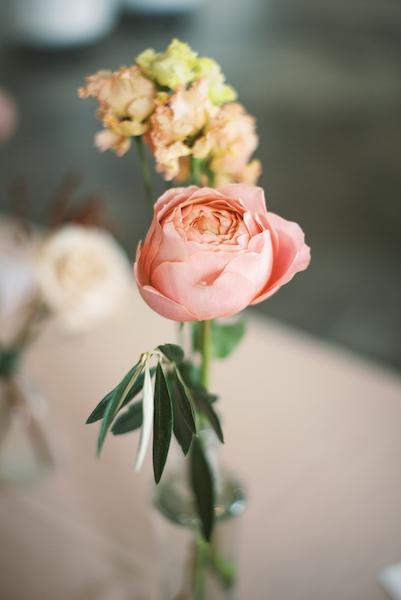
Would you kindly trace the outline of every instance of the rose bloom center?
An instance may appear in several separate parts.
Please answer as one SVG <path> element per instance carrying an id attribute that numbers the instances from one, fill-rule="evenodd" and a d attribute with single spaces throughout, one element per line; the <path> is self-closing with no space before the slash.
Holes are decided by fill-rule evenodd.
<path id="1" fill-rule="evenodd" d="M 238 211 L 205 205 L 191 205 L 180 209 L 178 214 L 176 213 L 173 218 L 177 229 L 183 239 L 196 242 L 215 245 L 226 244 L 236 244 L 240 234 L 245 232 L 242 216 Z"/>

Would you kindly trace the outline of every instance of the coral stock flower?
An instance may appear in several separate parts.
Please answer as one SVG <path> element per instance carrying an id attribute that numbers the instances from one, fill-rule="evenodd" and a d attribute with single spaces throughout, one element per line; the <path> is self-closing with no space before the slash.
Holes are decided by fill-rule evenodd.
<path id="1" fill-rule="evenodd" d="M 120 156 L 130 148 L 130 137 L 142 135 L 148 129 L 147 119 L 153 110 L 155 103 L 155 88 L 153 83 L 142 75 L 138 66 L 121 67 L 118 71 L 101 71 L 86 78 L 86 86 L 79 89 L 78 93 L 81 98 L 96 97 L 99 106 L 97 115 L 107 129 L 97 134 L 96 144 L 101 150 L 112 149 Z"/>
<path id="2" fill-rule="evenodd" d="M 214 172 L 216 185 L 233 182 L 255 184 L 261 172 L 261 167 L 259 161 L 255 160 L 248 162 L 258 145 L 258 138 L 255 131 L 255 118 L 249 115 L 240 103 L 229 103 L 221 107 L 215 114 L 206 127 L 204 135 L 197 140 L 193 148 L 193 154 L 195 158 L 208 158 L 210 169 Z"/>
<path id="3" fill-rule="evenodd" d="M 272 295 L 298 272 L 307 268 L 310 260 L 310 250 L 304 241 L 304 234 L 299 226 L 267 211 L 263 189 L 243 184 L 231 184 L 216 189 L 192 187 L 170 189 L 155 204 L 153 221 L 143 245 L 138 246 L 135 268 L 135 275 L 140 293 L 149 306 L 164 317 L 177 321 L 189 321 L 204 320 L 234 315 L 249 305 L 259 303 Z"/>
<path id="4" fill-rule="evenodd" d="M 206 80 L 201 80 L 192 84 L 188 89 L 181 88 L 171 95 L 166 97 L 156 109 L 150 119 L 151 127 L 148 138 L 155 158 L 157 171 L 164 174 L 165 179 L 170 180 L 176 178 L 180 171 L 180 159 L 191 154 L 191 148 L 187 141 L 192 137 L 196 137 L 206 124 L 208 120 L 218 109 L 213 107 L 208 97 L 208 86 Z"/>

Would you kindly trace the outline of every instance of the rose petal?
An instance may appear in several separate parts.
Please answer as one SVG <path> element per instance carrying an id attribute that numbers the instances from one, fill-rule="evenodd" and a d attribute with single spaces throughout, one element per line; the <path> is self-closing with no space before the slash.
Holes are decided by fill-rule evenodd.
<path id="1" fill-rule="evenodd" d="M 240 311 L 248 305 L 256 292 L 253 283 L 242 274 L 223 271 L 223 263 L 230 264 L 227 260 L 227 256 L 216 254 L 217 261 L 210 265 L 210 254 L 200 252 L 190 257 L 190 262 L 182 263 L 162 263 L 152 275 L 152 283 L 164 296 L 175 299 L 180 305 L 185 307 L 200 320 L 232 315 Z"/>
<path id="2" fill-rule="evenodd" d="M 240 199 L 246 209 L 252 213 L 260 213 L 265 214 L 267 210 L 266 205 L 264 192 L 262 188 L 245 184 L 230 184 L 219 187 L 217 191 L 226 196 L 236 199 Z"/>
<path id="3" fill-rule="evenodd" d="M 252 239 L 247 252 L 240 255 L 236 255 L 227 265 L 225 272 L 242 275 L 246 274 L 246 278 L 254 285 L 254 295 L 258 294 L 264 287 L 266 281 L 268 281 L 271 275 L 273 266 L 273 251 L 269 232 L 266 231 Z"/>
<path id="4" fill-rule="evenodd" d="M 138 282 L 138 288 L 142 297 L 149 306 L 155 311 L 164 317 L 168 319 L 180 322 L 184 322 L 197 320 L 197 317 L 191 313 L 183 306 L 166 297 L 150 285 L 141 286 Z"/>
<path id="5" fill-rule="evenodd" d="M 271 276 L 267 284 L 264 288 L 253 301 L 252 304 L 258 303 L 270 297 L 282 286 L 290 281 L 296 273 L 306 269 L 310 261 L 310 248 L 304 243 L 304 234 L 301 228 L 296 223 L 287 221 L 277 215 L 270 213 L 269 218 L 270 222 L 277 232 L 278 236 L 278 249 L 277 254 L 274 258 L 273 269 Z"/>

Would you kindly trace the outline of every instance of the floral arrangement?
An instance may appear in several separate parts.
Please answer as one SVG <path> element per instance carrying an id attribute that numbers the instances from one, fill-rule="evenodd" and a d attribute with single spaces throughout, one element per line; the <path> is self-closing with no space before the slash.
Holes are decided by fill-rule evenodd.
<path id="1" fill-rule="evenodd" d="M 261 171 L 260 161 L 250 159 L 258 144 L 255 128 L 255 121 L 236 100 L 236 91 L 227 84 L 219 65 L 211 58 L 199 57 L 188 45 L 174 39 L 164 53 L 158 53 L 149 49 L 140 54 L 133 65 L 121 68 L 115 72 L 103 70 L 87 78 L 86 85 L 78 90 L 80 98 L 95 97 L 98 102 L 97 115 L 105 128 L 97 134 L 95 140 L 96 146 L 103 151 L 111 149 L 120 157 L 131 148 L 132 138 L 136 141 L 142 164 L 144 168 L 143 142 L 148 146 L 155 160 L 157 172 L 161 173 L 166 181 L 183 182 L 189 179 L 198 184 L 220 185 L 233 182 L 255 183 Z"/>
<path id="2" fill-rule="evenodd" d="M 141 429 L 135 465 L 138 470 L 143 463 L 148 445 L 153 437 L 153 468 L 156 485 L 161 480 L 173 435 L 189 461 L 190 481 L 201 534 L 208 543 L 211 539 L 214 524 L 217 488 L 214 471 L 204 441 L 203 431 L 210 428 L 221 443 L 225 440 L 216 407 L 217 398 L 210 388 L 210 364 L 213 357 L 224 358 L 235 348 L 245 331 L 242 319 L 229 320 L 248 306 L 266 300 L 310 264 L 310 250 L 298 225 L 268 211 L 263 190 L 254 185 L 261 171 L 260 162 L 251 158 L 258 144 L 254 120 L 236 100 L 237 92 L 226 82 L 220 67 L 213 59 L 199 56 L 186 44 L 174 39 L 164 52 L 146 50 L 139 55 L 133 65 L 114 71 L 101 71 L 87 78 L 86 85 L 79 90 L 80 98 L 95 97 L 98 103 L 98 116 L 105 128 L 96 135 L 95 144 L 101 150 L 111 149 L 120 157 L 128 151 L 134 138 L 143 166 L 146 146 L 154 158 L 157 170 L 167 182 L 179 183 L 180 187 L 170 188 L 153 204 L 148 171 L 144 168 L 147 190 L 152 200 L 153 219 L 144 241 L 138 244 L 134 269 L 136 282 L 142 298 L 157 313 L 180 324 L 178 329 L 190 328 L 193 349 L 186 354 L 180 344 L 164 343 L 152 350 L 146 350 L 114 389 L 107 394 L 88 418 L 88 423 L 101 421 L 98 443 L 100 453 L 109 430 L 117 435 Z"/>

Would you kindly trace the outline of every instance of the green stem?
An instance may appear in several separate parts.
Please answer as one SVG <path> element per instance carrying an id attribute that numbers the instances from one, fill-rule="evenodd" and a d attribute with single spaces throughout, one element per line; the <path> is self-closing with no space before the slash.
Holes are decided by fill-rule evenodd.
<path id="1" fill-rule="evenodd" d="M 202 321 L 200 325 L 200 330 L 201 357 L 200 383 L 208 390 L 209 385 L 211 354 L 211 321 Z"/>
<path id="2" fill-rule="evenodd" d="M 146 158 L 145 150 L 142 138 L 141 136 L 137 136 L 133 139 L 135 139 L 136 147 L 139 161 L 142 173 L 144 189 L 146 199 L 150 205 L 153 211 L 153 198 L 151 180 L 150 172 Z"/>
<path id="3" fill-rule="evenodd" d="M 203 163 L 202 159 L 198 159 L 193 157 L 191 159 L 191 183 L 195 185 L 200 186 L 202 185 Z"/>
<path id="4" fill-rule="evenodd" d="M 194 572 L 194 600 L 205 600 L 205 579 L 207 563 L 207 543 L 203 539 L 201 535 L 199 534 L 196 539 L 195 543 Z"/>

